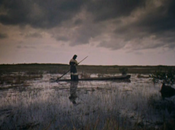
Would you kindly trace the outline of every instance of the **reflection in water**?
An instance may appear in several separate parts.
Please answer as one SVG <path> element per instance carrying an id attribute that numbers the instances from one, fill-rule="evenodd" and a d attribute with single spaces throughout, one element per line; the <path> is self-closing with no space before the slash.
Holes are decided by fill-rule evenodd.
<path id="1" fill-rule="evenodd" d="M 81 129 L 85 128 L 94 129 L 104 129 L 109 126 L 113 127 L 112 122 L 118 122 L 116 124 L 118 125 L 116 129 L 119 129 L 119 127 L 123 127 L 131 129 L 137 126 L 146 128 L 146 126 L 150 127 L 155 126 L 159 128 L 156 124 L 164 125 L 165 120 L 172 119 L 175 114 L 175 98 L 173 97 L 165 100 L 161 100 L 161 96 L 159 92 L 160 88 L 160 83 L 153 85 L 152 83 L 152 79 L 142 78 L 137 79 L 136 75 L 132 75 L 131 79 L 132 83 L 125 82 L 103 81 L 84 81 L 67 83 L 64 82 L 58 85 L 56 82 L 42 82 L 42 80 L 38 80 L 30 81 L 30 86 L 26 87 L 22 85 L 13 89 L 7 89 L 0 92 L 0 130 L 2 129 L 6 130 L 11 129 L 27 129 L 40 130 L 47 129 L 51 130 L 60 129 Z M 87 124 L 95 124 L 95 127 L 90 125 Z M 76 108 L 71 106 L 76 105 Z M 47 79 L 50 79 L 49 75 Z M 111 118 L 111 122 L 109 122 Z"/>
<path id="2" fill-rule="evenodd" d="M 73 104 L 77 104 L 76 103 L 77 94 L 76 94 L 78 82 L 72 81 L 70 84 L 70 94 L 69 99 Z"/>

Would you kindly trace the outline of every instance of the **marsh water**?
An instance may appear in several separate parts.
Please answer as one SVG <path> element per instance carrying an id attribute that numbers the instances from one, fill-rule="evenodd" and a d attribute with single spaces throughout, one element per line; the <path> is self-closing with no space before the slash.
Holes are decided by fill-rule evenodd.
<path id="1" fill-rule="evenodd" d="M 175 97 L 168 98 L 163 100 L 159 91 L 161 88 L 161 81 L 153 84 L 152 78 L 137 78 L 137 74 L 131 74 L 130 82 L 104 81 L 92 81 L 70 82 L 63 82 L 59 83 L 55 82 L 50 82 L 50 78 L 56 78 L 60 76 L 60 74 L 49 74 L 45 73 L 42 78 L 30 80 L 27 81 L 6 89 L 2 89 L 0 92 L 0 129 L 33 129 L 42 130 L 47 129 L 51 130 L 58 129 L 71 129 L 92 128 L 103 129 L 109 120 L 112 120 L 118 128 L 122 127 L 128 129 L 137 127 L 142 128 L 160 128 L 166 122 L 174 118 L 175 112 L 168 109 L 174 109 Z M 1 84 L 1 88 L 5 88 L 11 85 L 7 83 Z M 167 102 L 173 105 L 168 108 Z M 69 74 L 63 77 L 65 78 L 69 78 Z M 93 73 L 92 77 L 98 75 Z"/>

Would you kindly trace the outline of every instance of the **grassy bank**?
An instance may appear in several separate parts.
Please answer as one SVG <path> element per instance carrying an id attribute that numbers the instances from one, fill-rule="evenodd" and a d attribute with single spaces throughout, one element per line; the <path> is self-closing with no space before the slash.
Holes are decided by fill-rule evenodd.
<path id="1" fill-rule="evenodd" d="M 109 73 L 111 74 L 116 73 L 120 73 L 120 69 L 123 68 L 127 68 L 127 73 L 137 73 L 148 74 L 153 73 L 156 71 L 165 71 L 170 68 L 171 68 L 175 69 L 175 66 L 160 66 L 162 65 L 156 66 L 120 66 L 116 65 L 110 66 L 106 66 L 88 65 L 81 65 L 77 67 L 77 68 L 79 72 L 88 73 L 100 73 L 104 74 L 104 73 L 108 74 Z M 32 64 L 1 64 L 0 67 L 0 74 L 4 73 L 19 72 L 24 72 L 37 73 L 41 73 L 45 72 L 50 73 L 64 73 L 68 71 L 69 69 L 69 65 L 65 64 L 40 64 L 34 63 Z"/>

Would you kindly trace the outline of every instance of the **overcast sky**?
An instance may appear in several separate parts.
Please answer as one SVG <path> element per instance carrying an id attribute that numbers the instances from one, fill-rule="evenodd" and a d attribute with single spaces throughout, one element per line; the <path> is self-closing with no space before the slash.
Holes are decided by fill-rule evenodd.
<path id="1" fill-rule="evenodd" d="M 0 64 L 13 63 L 62 63 L 67 64 L 74 54 L 78 55 L 77 60 L 79 61 L 88 55 L 88 58 L 81 64 L 96 65 L 175 65 L 175 0 L 0 0 Z"/>

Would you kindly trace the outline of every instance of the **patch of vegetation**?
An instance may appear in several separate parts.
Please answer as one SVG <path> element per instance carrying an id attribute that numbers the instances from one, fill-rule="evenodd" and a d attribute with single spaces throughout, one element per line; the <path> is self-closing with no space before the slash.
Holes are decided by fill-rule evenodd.
<path id="1" fill-rule="evenodd" d="M 164 80 L 166 84 L 167 83 L 170 84 L 174 84 L 175 80 L 175 69 L 173 67 L 169 67 L 165 69 L 159 68 L 150 76 L 152 77 L 154 82 L 156 82 L 158 80 Z"/>
<path id="2" fill-rule="evenodd" d="M 69 69 L 69 66 L 64 64 L 40 64 L 34 63 L 32 64 L 1 64 L 0 67 L 0 75 L 9 73 L 18 72 L 26 72 L 34 74 L 43 73 L 65 73 L 63 72 Z"/>
<path id="3" fill-rule="evenodd" d="M 16 75 L 1 75 L 0 78 L 0 84 L 11 84 L 12 85 L 17 84 L 21 84 L 26 82 L 24 81 L 31 80 L 41 78 L 42 78 L 42 77 L 41 73 L 40 75 L 30 75 L 32 74 L 28 75 L 30 74 L 24 75 L 18 74 Z"/>
<path id="4" fill-rule="evenodd" d="M 175 128 L 175 102 L 172 100 L 163 100 L 158 97 L 159 96 L 153 95 L 149 98 L 148 102 L 148 106 L 154 108 L 156 112 L 160 114 L 161 116 L 162 114 L 162 119 L 163 119 L 162 121 L 155 123 L 158 125 L 160 125 L 163 130 L 174 130 Z M 167 116 L 172 117 L 170 118 L 166 118 Z"/>
<path id="5" fill-rule="evenodd" d="M 123 75 L 126 75 L 128 71 L 128 68 L 124 67 L 120 67 L 122 68 L 119 68 L 119 72 Z"/>

